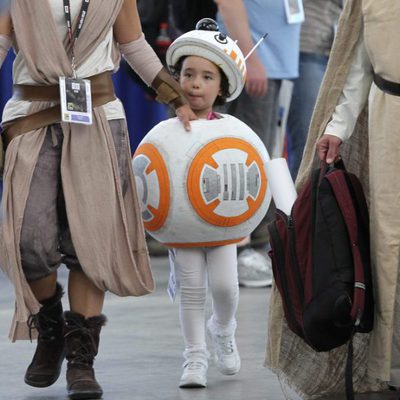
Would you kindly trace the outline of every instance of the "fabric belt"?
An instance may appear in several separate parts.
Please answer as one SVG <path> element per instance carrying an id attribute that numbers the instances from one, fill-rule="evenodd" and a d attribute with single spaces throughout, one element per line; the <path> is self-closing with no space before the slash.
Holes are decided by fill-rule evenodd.
<path id="1" fill-rule="evenodd" d="M 51 107 L 32 114 L 30 114 L 7 123 L 3 130 L 2 137 L 3 143 L 5 147 L 16 137 L 24 133 L 50 125 L 61 121 L 61 109 L 60 104 Z M 13 96 L 16 100 L 35 101 L 46 101 L 59 103 L 60 99 L 59 85 L 38 86 L 36 85 L 14 85 L 13 90 Z M 103 105 L 116 99 L 110 70 L 88 78 L 91 82 L 92 104 L 93 108 Z"/>
<path id="2" fill-rule="evenodd" d="M 373 80 L 377 87 L 382 90 L 382 91 L 391 95 L 398 96 L 400 96 L 400 83 L 389 81 L 376 74 L 374 74 Z"/>

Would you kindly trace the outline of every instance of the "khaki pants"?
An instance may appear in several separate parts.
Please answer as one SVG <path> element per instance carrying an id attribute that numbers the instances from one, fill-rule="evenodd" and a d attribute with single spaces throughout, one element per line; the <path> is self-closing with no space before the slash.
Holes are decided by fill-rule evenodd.
<path id="1" fill-rule="evenodd" d="M 68 219 L 64 200 L 60 167 L 63 143 L 63 133 L 60 124 L 49 125 L 34 172 L 24 214 L 21 235 L 21 242 L 20 246 L 22 267 L 28 281 L 34 281 L 45 277 L 57 270 L 60 264 L 64 263 L 68 268 L 81 269 L 72 241 L 68 225 Z M 126 190 L 130 161 L 126 155 L 129 142 L 126 134 L 125 119 L 109 121 L 117 154 L 120 176 L 123 187 L 123 194 Z"/>

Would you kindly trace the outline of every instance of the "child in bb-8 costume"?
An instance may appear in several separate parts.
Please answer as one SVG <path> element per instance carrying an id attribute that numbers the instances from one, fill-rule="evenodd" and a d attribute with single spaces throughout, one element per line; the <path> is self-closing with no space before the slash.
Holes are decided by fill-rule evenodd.
<path id="1" fill-rule="evenodd" d="M 206 345 L 205 322 L 205 308 L 207 289 L 207 283 L 210 287 L 213 301 L 211 318 L 207 322 L 207 329 L 212 339 L 215 355 L 216 368 L 225 375 L 233 375 L 239 371 L 241 362 L 235 341 L 236 320 L 235 315 L 238 306 L 239 294 L 237 271 L 237 254 L 236 243 L 210 247 L 192 247 L 174 248 L 170 250 L 170 259 L 180 284 L 180 319 L 185 345 L 183 371 L 179 385 L 184 388 L 195 387 L 206 387 L 209 354 Z M 218 54 L 207 49 L 207 39 L 203 40 L 198 30 L 182 35 L 189 40 L 181 40 L 182 36 L 172 43 L 167 53 L 167 63 L 178 79 L 192 109 L 199 119 L 217 119 L 223 117 L 213 111 L 213 106 L 236 98 L 244 87 L 244 59 L 238 47 L 236 56 L 241 59 L 240 63 L 235 62 L 230 55 L 221 53 Z M 208 19 L 199 30 L 218 30 L 214 21 Z M 232 40 L 217 32 L 213 40 Z M 196 38 L 190 43 L 191 33 Z"/>

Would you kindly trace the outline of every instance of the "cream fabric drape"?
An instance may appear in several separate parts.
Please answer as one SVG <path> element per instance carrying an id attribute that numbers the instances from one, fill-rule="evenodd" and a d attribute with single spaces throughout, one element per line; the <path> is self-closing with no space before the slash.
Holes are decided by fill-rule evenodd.
<path id="1" fill-rule="evenodd" d="M 400 98 L 383 93 L 373 85 L 370 95 L 369 109 L 362 112 L 351 138 L 343 144 L 341 153 L 347 169 L 360 177 L 370 205 L 371 251 L 376 307 L 374 331 L 369 335 L 356 335 L 355 341 L 354 376 L 355 391 L 378 391 L 385 387 L 385 383 L 393 378 L 394 366 L 399 371 L 399 319 L 394 317 L 400 312 L 397 290 L 400 247 L 400 238 L 398 204 L 400 189 L 398 174 L 400 147 L 399 143 L 400 129 L 398 118 L 400 111 Z M 299 189 L 308 177 L 312 168 L 316 166 L 315 143 L 324 132 L 336 106 L 346 80 L 355 46 L 362 31 L 367 52 L 375 72 L 392 81 L 400 82 L 399 56 L 400 52 L 399 42 L 395 39 L 399 33 L 400 3 L 394 0 L 347 0 L 339 24 L 339 28 L 323 83 L 321 87 L 311 124 L 303 159 L 296 184 Z M 267 352 L 265 364 L 306 399 L 319 397 L 327 394 L 344 392 L 344 369 L 347 350 L 346 346 L 324 353 L 316 353 L 288 329 L 284 319 L 281 301 L 278 291 L 274 288 L 270 307 Z M 393 329 L 395 323 L 398 330 Z"/>

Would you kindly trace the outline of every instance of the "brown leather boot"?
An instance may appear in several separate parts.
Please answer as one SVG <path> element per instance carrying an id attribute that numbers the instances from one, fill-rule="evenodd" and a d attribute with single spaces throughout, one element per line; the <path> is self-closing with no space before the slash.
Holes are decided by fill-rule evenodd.
<path id="1" fill-rule="evenodd" d="M 27 369 L 24 379 L 26 384 L 36 387 L 47 387 L 53 384 L 58 378 L 60 374 L 61 366 L 65 356 L 65 350 L 63 328 L 64 323 L 61 299 L 63 292 L 61 285 L 57 283 L 56 292 L 54 296 L 46 300 L 41 302 L 42 306 L 38 314 L 30 316 L 28 322 L 30 330 L 37 329 L 38 333 L 37 345 L 35 353 L 31 363 Z"/>
<path id="2" fill-rule="evenodd" d="M 93 365 L 94 359 L 98 352 L 99 340 L 100 332 L 102 327 L 106 322 L 106 318 L 103 314 L 86 319 L 83 315 L 72 312 L 65 312 L 65 325 L 64 329 L 66 344 L 66 357 L 68 361 L 67 368 L 67 391 L 70 399 L 100 399 L 103 393 L 102 389 L 96 380 Z"/>

